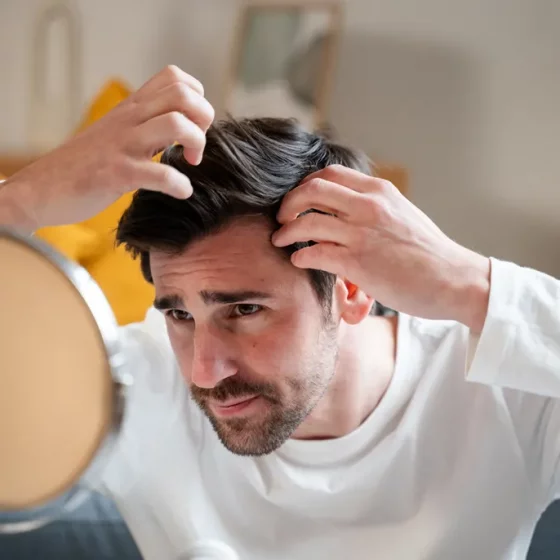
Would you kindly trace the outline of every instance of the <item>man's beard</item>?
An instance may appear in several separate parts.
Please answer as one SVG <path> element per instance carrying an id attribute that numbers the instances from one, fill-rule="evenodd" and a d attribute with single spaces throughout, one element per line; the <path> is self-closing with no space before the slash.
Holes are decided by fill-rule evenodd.
<path id="1" fill-rule="evenodd" d="M 195 386 L 191 386 L 191 396 L 208 418 L 221 443 L 231 452 L 238 455 L 259 456 L 273 452 L 286 442 L 311 412 L 324 394 L 335 372 L 337 357 L 336 341 L 333 327 L 327 328 L 320 335 L 316 350 L 296 378 L 287 379 L 291 394 L 296 395 L 292 401 L 287 404 L 277 386 L 271 383 L 255 383 L 246 381 L 236 375 L 225 379 L 212 389 L 205 389 Z M 239 418 L 219 419 L 213 414 L 208 401 L 221 402 L 234 398 L 260 396 L 267 404 L 266 413 Z"/>

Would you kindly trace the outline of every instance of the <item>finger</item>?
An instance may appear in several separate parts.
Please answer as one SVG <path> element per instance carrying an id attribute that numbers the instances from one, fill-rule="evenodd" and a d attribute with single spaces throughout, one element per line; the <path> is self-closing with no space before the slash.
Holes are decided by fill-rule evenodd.
<path id="1" fill-rule="evenodd" d="M 307 210 L 314 209 L 335 214 L 342 218 L 351 220 L 351 216 L 357 212 L 362 204 L 363 198 L 360 194 L 337 183 L 330 182 L 320 177 L 316 177 L 302 184 L 285 195 L 276 218 L 281 223 L 285 223 L 295 219 L 298 215 Z"/>
<path id="2" fill-rule="evenodd" d="M 203 96 L 186 84 L 182 82 L 175 82 L 154 93 L 149 97 L 145 98 L 139 116 L 142 121 L 146 121 L 157 116 L 173 112 L 180 112 L 200 127 L 203 131 L 207 131 L 214 119 L 215 113 L 213 107 Z"/>
<path id="3" fill-rule="evenodd" d="M 192 89 L 196 91 L 199 95 L 204 96 L 204 88 L 201 82 L 192 76 L 188 74 L 176 66 L 170 65 L 151 78 L 135 92 L 134 97 L 139 100 L 158 91 L 171 84 L 177 82 L 184 83 Z"/>
<path id="4" fill-rule="evenodd" d="M 271 239 L 273 244 L 278 247 L 285 247 L 297 242 L 306 242 L 310 241 L 334 243 L 347 246 L 351 243 L 354 236 L 352 234 L 352 227 L 336 217 L 321 214 L 314 212 L 305 215 L 294 220 L 283 226 L 273 234 Z"/>
<path id="5" fill-rule="evenodd" d="M 295 251 L 291 256 L 291 261 L 297 268 L 321 270 L 340 276 L 345 277 L 345 263 L 347 259 L 348 249 L 338 245 L 326 243 L 318 243 L 318 244 Z"/>
<path id="6" fill-rule="evenodd" d="M 134 162 L 134 176 L 132 188 L 129 190 L 135 190 L 138 188 L 165 193 L 179 199 L 185 199 L 191 196 L 193 191 L 191 183 L 188 177 L 179 171 L 167 165 L 150 161 Z"/>
<path id="7" fill-rule="evenodd" d="M 372 191 L 372 185 L 375 185 L 375 182 L 380 180 L 351 168 L 340 165 L 332 165 L 308 175 L 302 182 L 302 185 L 314 179 L 319 178 L 343 185 L 348 188 L 361 193 L 367 193 Z"/>
<path id="8" fill-rule="evenodd" d="M 147 154 L 151 157 L 163 146 L 169 146 L 176 142 L 184 147 L 184 158 L 193 165 L 198 165 L 201 161 L 206 141 L 206 136 L 200 128 L 181 113 L 174 112 L 158 116 L 136 127 L 136 145 L 142 154 Z"/>

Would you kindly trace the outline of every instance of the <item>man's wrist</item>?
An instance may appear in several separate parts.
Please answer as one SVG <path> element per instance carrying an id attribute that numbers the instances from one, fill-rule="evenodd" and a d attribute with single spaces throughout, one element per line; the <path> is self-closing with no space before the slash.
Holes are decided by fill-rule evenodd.
<path id="1" fill-rule="evenodd" d="M 465 256 L 457 270 L 457 275 L 451 285 L 454 314 L 454 319 L 467 326 L 473 334 L 480 334 L 484 326 L 488 310 L 491 280 L 490 279 L 490 259 L 465 248 Z"/>
<path id="2" fill-rule="evenodd" d="M 38 227 L 31 211 L 31 206 L 28 194 L 28 189 L 18 181 L 9 179 L 4 181 L 0 181 L 0 226 L 8 227 L 12 227 L 25 232 L 32 233 Z"/>

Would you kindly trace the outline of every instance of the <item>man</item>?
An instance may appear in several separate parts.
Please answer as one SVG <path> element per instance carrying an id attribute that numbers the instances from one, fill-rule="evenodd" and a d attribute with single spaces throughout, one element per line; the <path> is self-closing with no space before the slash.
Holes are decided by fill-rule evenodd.
<path id="1" fill-rule="evenodd" d="M 389 183 L 370 177 L 360 156 L 281 120 L 228 121 L 209 127 L 214 116 L 197 81 L 176 69 L 166 69 L 91 130 L 10 180 L 0 192 L 2 222 L 25 228 L 79 220 L 109 204 L 126 189 L 143 187 L 120 222 L 117 239 L 140 257 L 145 276 L 156 285 L 156 303 L 144 323 L 123 328 L 122 340 L 135 380 L 123 435 L 104 479 L 105 490 L 115 498 L 145 558 L 174 559 L 183 556 L 194 536 L 225 541 L 245 559 L 373 558 L 443 560 L 472 558 L 510 560 L 524 557 L 538 516 L 558 492 L 560 363 L 559 281 L 541 273 L 481 256 L 453 242 Z M 376 299 L 399 312 L 398 319 L 370 316 Z M 148 161 L 152 153 L 176 140 L 183 146 L 168 149 L 162 166 Z"/>

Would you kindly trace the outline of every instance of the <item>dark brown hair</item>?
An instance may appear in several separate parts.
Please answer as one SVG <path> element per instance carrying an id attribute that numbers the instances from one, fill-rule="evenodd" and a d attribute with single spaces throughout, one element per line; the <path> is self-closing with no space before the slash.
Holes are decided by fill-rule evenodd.
<path id="1" fill-rule="evenodd" d="M 204 157 L 200 165 L 192 166 L 184 160 L 182 146 L 169 147 L 164 153 L 161 161 L 187 175 L 193 186 L 194 193 L 188 200 L 179 200 L 157 192 L 142 190 L 136 192 L 130 205 L 121 218 L 117 232 L 117 244 L 123 244 L 135 256 L 139 256 L 143 273 L 146 279 L 152 282 L 149 250 L 182 251 L 192 242 L 215 232 L 237 218 L 250 215 L 263 215 L 271 221 L 271 232 L 279 226 L 275 217 L 285 194 L 297 186 L 309 174 L 333 164 L 340 164 L 369 174 L 372 168 L 365 155 L 335 143 L 325 136 L 305 131 L 294 119 L 260 118 L 236 120 L 230 118 L 216 123 L 208 131 Z M 309 270 L 310 279 L 320 302 L 330 307 L 335 277 L 323 271 Z M 300 243 L 285 249 L 288 255 L 310 243 Z"/>

